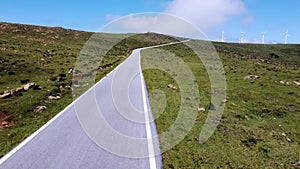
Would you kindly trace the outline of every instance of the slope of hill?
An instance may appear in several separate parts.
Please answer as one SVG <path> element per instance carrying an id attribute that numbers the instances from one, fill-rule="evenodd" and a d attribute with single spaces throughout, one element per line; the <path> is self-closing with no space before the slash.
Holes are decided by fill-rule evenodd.
<path id="1" fill-rule="evenodd" d="M 72 74 L 68 73 L 70 68 L 74 68 L 76 60 L 83 46 L 93 33 L 65 29 L 16 24 L 4 23 L 0 23 L 0 95 L 5 98 L 0 98 L 0 156 L 2 156 L 40 127 L 69 104 L 73 101 L 72 92 Z M 132 49 L 135 48 L 171 42 L 176 39 L 161 35 L 149 33 L 129 37 L 125 39 L 116 45 L 107 53 L 107 57 L 100 63 L 98 73 L 96 79 L 100 79 L 109 72 L 127 57 Z M 102 45 L 119 38 L 124 35 L 100 34 L 104 38 L 98 39 Z M 24 85 L 28 85 L 28 89 L 24 90 Z"/>
<path id="2" fill-rule="evenodd" d="M 299 45 L 271 45 L 265 48 L 261 45 L 243 44 L 233 44 L 213 43 L 215 46 L 223 63 L 226 76 L 227 88 L 226 106 L 221 121 L 212 137 L 204 144 L 199 144 L 198 138 L 210 107 L 210 98 L 211 90 L 208 77 L 205 69 L 203 65 L 199 64 L 199 59 L 188 49 L 184 45 L 168 46 L 163 49 L 175 52 L 177 56 L 183 59 L 189 66 L 197 79 L 199 88 L 201 101 L 199 106 L 205 108 L 205 112 L 199 111 L 198 117 L 194 127 L 190 131 L 188 135 L 176 146 L 163 154 L 163 162 L 164 168 L 291 168 L 299 166 L 300 132 L 298 127 L 300 119 L 300 94 L 299 90 L 300 72 L 300 68 Z M 166 131 L 175 121 L 179 110 L 180 94 L 175 92 L 165 86 L 169 84 L 177 85 L 171 77 L 163 72 L 155 70 L 146 70 L 145 75 L 148 91 L 155 89 L 163 91 L 166 95 L 168 102 L 167 108 L 156 120 L 156 122 L 159 133 Z M 282 53 L 283 50 L 289 50 L 289 52 Z"/>
<path id="3" fill-rule="evenodd" d="M 159 48 L 173 53 L 184 60 L 197 78 L 201 100 L 200 107 L 204 107 L 206 111 L 199 111 L 195 125 L 186 137 L 176 146 L 163 154 L 163 162 L 164 168 L 262 168 L 290 168 L 299 166 L 300 133 L 298 129 L 300 118 L 300 95 L 299 91 L 300 71 L 300 45 L 264 45 L 219 43 L 215 42 L 214 45 L 222 61 L 226 74 L 227 86 L 227 103 L 221 122 L 213 136 L 204 144 L 199 144 L 198 137 L 210 106 L 210 85 L 208 76 L 204 67 L 199 59 L 184 44 L 180 44 Z M 92 33 L 64 29 L 5 23 L 0 23 L 0 96 L 6 92 L 14 89 L 15 94 L 0 99 L 0 156 L 2 156 L 45 123 L 66 106 L 73 101 L 71 88 L 72 80 L 72 75 L 68 74 L 69 68 L 73 68 L 77 57 L 81 49 Z M 147 87 L 149 92 L 155 89 L 163 91 L 167 99 L 167 104 L 165 110 L 156 120 L 157 128 L 160 133 L 167 130 L 176 118 L 180 101 L 180 95 L 171 88 L 167 88 L 170 84 L 178 86 L 171 76 L 159 70 L 144 70 Z M 99 66 L 103 68 L 97 75 L 97 81 L 101 78 L 127 57 L 131 50 L 135 48 L 176 41 L 174 38 L 163 35 L 148 33 L 134 36 L 123 40 L 110 50 L 104 60 Z M 103 42 L 113 40 L 121 35 L 104 34 Z M 260 79 L 244 79 L 249 75 L 258 75 Z M 29 89 L 25 90 L 25 84 L 34 83 Z M 49 99 L 49 95 L 55 97 L 59 96 L 59 100 Z M 21 86 L 20 92 L 15 92 Z"/>
<path id="4" fill-rule="evenodd" d="M 271 62 L 274 64 L 280 64 L 288 66 L 294 66 L 299 68 L 300 52 L 300 44 L 291 44 L 287 45 L 283 44 L 263 44 L 265 45 L 257 44 L 240 44 L 222 43 L 214 42 L 214 45 L 218 51 L 232 56 L 239 57 L 245 59 L 258 59 L 262 60 L 266 62 Z"/>

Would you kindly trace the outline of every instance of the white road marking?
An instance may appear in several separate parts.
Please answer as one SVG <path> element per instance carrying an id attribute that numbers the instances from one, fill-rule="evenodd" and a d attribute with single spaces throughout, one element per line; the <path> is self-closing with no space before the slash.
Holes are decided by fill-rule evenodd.
<path id="1" fill-rule="evenodd" d="M 148 142 L 148 153 L 149 157 L 150 169 L 157 169 L 153 142 L 152 135 L 151 127 L 149 118 L 149 114 L 146 97 L 146 88 L 142 71 L 141 64 L 141 58 L 140 51 L 144 49 L 148 49 L 153 48 L 165 46 L 172 45 L 180 43 L 184 43 L 189 41 L 191 40 L 184 40 L 186 41 L 176 42 L 171 42 L 173 43 L 159 45 L 136 49 L 138 51 L 139 57 L 141 81 L 142 89 L 143 107 L 144 108 L 145 118 L 146 134 Z"/>
<path id="2" fill-rule="evenodd" d="M 148 144 L 148 153 L 149 157 L 150 169 L 157 169 L 155 155 L 153 143 L 152 136 L 151 126 L 150 125 L 149 114 L 146 97 L 145 88 L 146 87 L 145 84 L 143 75 L 141 66 L 141 62 L 140 51 L 138 51 L 139 53 L 140 71 L 142 91 L 143 105 L 145 116 L 146 135 L 147 136 Z"/>
<path id="3" fill-rule="evenodd" d="M 0 165 L 6 161 L 8 159 L 15 153 L 19 150 L 26 144 L 29 142 L 36 136 L 46 128 L 54 121 L 64 113 L 65 113 L 67 109 L 68 109 L 72 106 L 79 100 L 87 93 L 94 89 L 99 83 L 112 73 L 121 66 L 124 62 L 123 62 L 120 64 L 114 69 L 110 72 L 104 77 L 96 83 L 89 89 L 85 92 L 79 97 L 74 101 L 71 103 L 64 109 L 50 120 L 40 128 L 32 134 L 29 136 L 14 148 L 4 156 L 0 159 Z"/>

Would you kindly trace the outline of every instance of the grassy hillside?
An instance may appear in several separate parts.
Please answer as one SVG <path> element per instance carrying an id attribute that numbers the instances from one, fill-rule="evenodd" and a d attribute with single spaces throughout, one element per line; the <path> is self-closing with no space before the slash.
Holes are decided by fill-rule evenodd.
<path id="1" fill-rule="evenodd" d="M 243 59 L 259 59 L 259 60 L 267 63 L 270 62 L 274 64 L 279 64 L 299 68 L 300 50 L 300 44 L 291 44 L 287 45 L 283 44 L 271 44 L 273 45 L 265 44 L 264 45 L 258 44 L 238 44 L 222 43 L 214 42 L 214 45 L 218 51 L 225 54 Z"/>
<path id="2" fill-rule="evenodd" d="M 227 101 L 224 113 L 220 123 L 213 136 L 204 144 L 199 144 L 198 139 L 200 133 L 210 106 L 209 96 L 211 91 L 208 76 L 204 67 L 201 63 L 196 55 L 182 44 L 160 48 L 162 49 L 173 52 L 187 63 L 197 79 L 200 93 L 201 101 L 200 107 L 206 108 L 206 112 L 199 112 L 195 125 L 186 137 L 176 146 L 163 154 L 163 162 L 164 168 L 294 168 L 300 159 L 300 132 L 299 128 L 300 114 L 300 87 L 293 82 L 300 82 L 300 58 L 298 45 L 270 45 L 266 47 L 261 45 L 243 44 L 230 44 L 214 43 L 223 63 L 226 75 L 227 85 Z M 157 70 L 144 70 L 148 91 L 155 90 L 162 90 L 166 95 L 168 102 L 167 108 L 159 117 L 156 122 L 159 133 L 166 131 L 174 122 L 178 114 L 180 99 L 180 94 L 167 87 L 168 84 L 172 84 L 177 85 L 169 75 Z M 254 80 L 243 79 L 249 75 L 257 75 L 261 78 Z M 272 53 L 280 58 L 273 58 L 268 55 Z M 283 53 L 284 50 L 289 50 L 289 52 Z M 146 55 L 152 52 L 144 52 Z M 154 116 L 158 113 L 154 111 Z"/>
<path id="3" fill-rule="evenodd" d="M 223 63 L 226 74 L 227 86 L 227 103 L 221 122 L 213 136 L 204 145 L 198 142 L 199 135 L 210 106 L 210 95 L 211 91 L 208 76 L 202 63 L 193 52 L 183 44 L 161 47 L 161 50 L 171 52 L 182 59 L 190 68 L 197 80 L 201 99 L 200 107 L 205 107 L 206 111 L 199 111 L 195 125 L 184 139 L 176 146 L 163 154 L 163 168 L 290 168 L 297 167 L 297 163 L 300 159 L 300 133 L 299 129 L 300 113 L 300 87 L 293 82 L 300 82 L 300 45 L 265 45 L 241 44 L 213 43 Z M 74 67 L 76 59 L 81 49 L 92 33 L 55 28 L 42 27 L 4 23 L 0 23 L 0 93 L 8 90 L 15 89 L 30 82 L 35 82 L 37 86 L 4 99 L 0 99 L 0 156 L 2 156 L 45 123 L 72 101 L 72 90 L 67 86 L 72 86 L 72 75 L 68 73 L 68 69 Z M 157 118 L 156 122 L 159 133 L 167 130 L 177 117 L 178 107 L 180 103 L 180 96 L 179 92 L 168 87 L 169 83 L 177 87 L 178 85 L 171 76 L 158 69 L 144 70 L 148 91 L 159 90 L 163 91 L 167 99 L 166 108 L 158 118 L 159 109 L 153 107 L 154 114 Z M 126 38 L 113 47 L 99 66 L 106 68 L 98 72 L 96 79 L 100 79 L 128 56 L 131 50 L 135 48 L 176 41 L 173 37 L 149 33 Z M 103 34 L 103 41 L 98 42 L 104 44 L 113 41 L 123 35 Z M 252 80 L 243 79 L 248 75 L 259 75 L 260 79 Z M 38 106 L 47 106 L 46 110 L 37 113 L 33 110 Z M 49 95 L 59 95 L 61 100 L 48 100 Z M 150 49 L 141 54 L 145 55 L 151 53 Z M 151 105 L 157 100 L 152 100 Z"/>
<path id="4" fill-rule="evenodd" d="M 69 68 L 73 68 L 77 56 L 86 40 L 91 36 L 91 33 L 68 30 L 60 28 L 55 28 L 39 27 L 27 25 L 0 23 L 0 85 L 0 93 L 18 88 L 27 83 L 33 82 L 40 86 L 42 90 L 36 89 L 30 89 L 27 91 L 16 94 L 9 98 L 0 99 L 0 110 L 4 118 L 1 119 L 1 123 L 6 121 L 14 125 L 7 127 L 1 124 L 0 134 L 0 156 L 2 156 L 28 136 L 39 128 L 67 105 L 72 102 L 71 90 L 66 88 L 60 88 L 61 85 L 66 87 L 71 81 L 71 76 L 67 74 Z M 51 101 L 47 99 L 47 95 L 54 95 L 59 93 L 63 99 L 59 100 Z M 46 110 L 40 113 L 33 111 L 38 106 L 47 106 Z"/>
<path id="5" fill-rule="evenodd" d="M 68 73 L 69 68 L 73 68 L 81 50 L 86 41 L 91 37 L 92 33 L 64 29 L 62 28 L 54 28 L 15 24 L 4 23 L 0 23 L 0 95 L 8 91 L 17 89 L 28 83 L 35 83 L 36 85 L 28 90 L 16 93 L 7 98 L 0 98 L 0 157 L 1 157 L 32 133 L 44 124 L 73 101 L 71 86 L 73 75 Z M 174 39 L 163 35 L 159 35 L 151 33 L 136 35 L 125 39 L 113 47 L 99 65 L 104 69 L 98 70 L 96 80 L 100 79 L 109 72 L 127 57 L 132 49 L 140 47 L 165 43 L 174 41 Z M 120 39 L 123 35 L 99 34 L 103 38 L 98 39 L 98 43 L 105 45 Z M 61 96 L 60 100 L 49 100 L 47 96 Z M 45 110 L 41 112 L 34 111 L 39 106 L 46 106 Z"/>

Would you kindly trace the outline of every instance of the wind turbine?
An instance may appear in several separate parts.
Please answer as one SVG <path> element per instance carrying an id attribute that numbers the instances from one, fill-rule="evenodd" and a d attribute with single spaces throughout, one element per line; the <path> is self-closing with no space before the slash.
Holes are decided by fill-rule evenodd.
<path id="1" fill-rule="evenodd" d="M 290 36 L 288 32 L 288 28 L 287 30 L 284 35 L 285 35 L 285 44 L 289 43 L 288 42 L 288 36 Z"/>
<path id="2" fill-rule="evenodd" d="M 225 42 L 224 37 L 225 32 L 223 30 L 222 33 L 222 37 L 221 42 Z"/>
<path id="3" fill-rule="evenodd" d="M 241 36 L 240 43 L 243 43 L 244 41 L 245 32 L 241 32 Z"/>
<path id="4" fill-rule="evenodd" d="M 265 44 L 265 32 L 262 32 L 262 44 Z"/>

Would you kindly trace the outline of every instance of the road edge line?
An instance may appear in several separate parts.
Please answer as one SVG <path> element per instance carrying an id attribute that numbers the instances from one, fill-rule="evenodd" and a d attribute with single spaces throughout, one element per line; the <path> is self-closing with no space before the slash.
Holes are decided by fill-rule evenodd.
<path id="1" fill-rule="evenodd" d="M 57 114 L 46 123 L 43 125 L 37 130 L 27 137 L 15 147 L 3 156 L 0 160 L 0 166 L 14 154 L 29 142 L 36 136 L 46 128 L 54 121 L 64 113 L 65 113 L 67 109 L 68 109 L 81 99 L 85 94 L 92 91 L 95 87 L 96 86 L 104 80 L 106 76 L 110 75 L 112 73 L 128 59 L 127 57 L 124 61 L 117 66 L 111 71 L 107 74 L 90 88 L 81 95 L 66 107 L 60 112 Z M 134 51 L 133 49 L 133 51 L 132 54 Z M 76 116 L 77 118 L 77 115 Z"/>
<path id="2" fill-rule="evenodd" d="M 141 61 L 140 50 L 138 50 L 139 54 L 139 62 L 140 74 L 142 90 L 143 105 L 145 116 L 146 135 L 147 137 L 148 142 L 147 142 L 148 147 L 148 151 L 149 159 L 150 169 L 157 169 L 156 162 L 155 154 L 154 151 L 154 147 L 152 138 L 152 134 L 149 117 L 149 113 L 147 104 L 146 95 L 146 88 L 144 79 L 141 66 Z"/>

